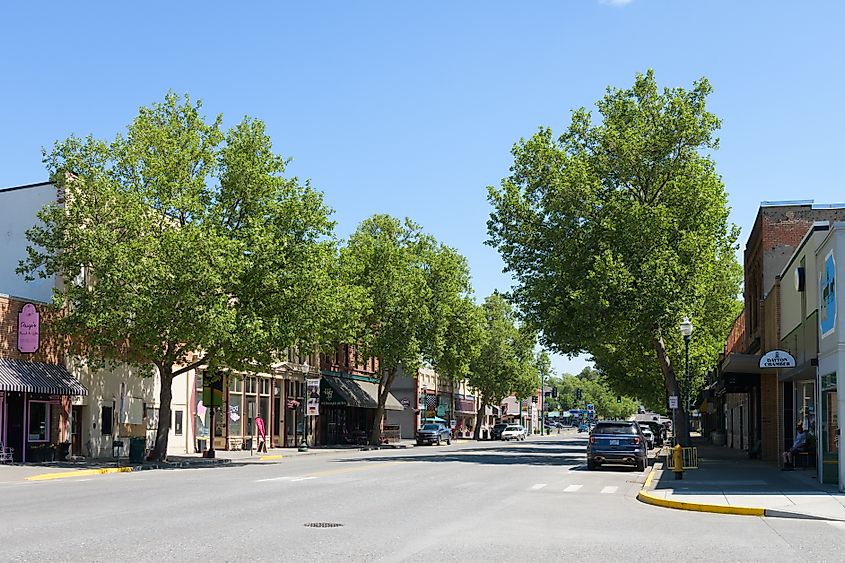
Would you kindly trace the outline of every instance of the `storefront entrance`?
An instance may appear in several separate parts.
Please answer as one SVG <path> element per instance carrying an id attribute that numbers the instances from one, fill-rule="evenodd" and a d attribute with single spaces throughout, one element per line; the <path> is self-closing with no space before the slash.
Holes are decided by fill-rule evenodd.
<path id="1" fill-rule="evenodd" d="M 821 447 L 822 467 L 820 473 L 820 480 L 824 483 L 838 483 L 839 478 L 838 461 L 839 437 L 838 408 L 838 394 L 835 386 L 836 374 L 831 374 L 822 378 L 824 386 L 830 387 L 821 391 Z"/>

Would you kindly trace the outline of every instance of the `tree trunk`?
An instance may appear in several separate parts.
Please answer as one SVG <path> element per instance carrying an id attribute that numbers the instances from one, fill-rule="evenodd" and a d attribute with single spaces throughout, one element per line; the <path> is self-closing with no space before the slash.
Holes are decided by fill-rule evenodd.
<path id="1" fill-rule="evenodd" d="M 656 328 L 653 337 L 653 341 L 659 364 L 664 377 L 665 384 L 668 395 L 674 395 L 678 397 L 678 407 L 675 411 L 673 418 L 673 432 L 676 438 L 676 442 L 686 446 L 690 445 L 689 429 L 686 414 L 683 408 L 683 403 L 674 370 L 666 353 L 665 344 L 659 332 L 659 328 Z"/>
<path id="2" fill-rule="evenodd" d="M 481 423 L 483 419 L 484 415 L 486 411 L 486 403 L 482 400 L 480 407 L 476 414 L 476 418 L 474 432 L 474 440 L 479 441 L 480 439 L 481 427 Z"/>
<path id="3" fill-rule="evenodd" d="M 382 421 L 384 417 L 386 401 L 397 372 L 396 368 L 392 368 L 386 371 L 386 378 L 383 378 L 379 383 L 378 402 L 370 438 L 370 445 L 376 445 L 380 444 Z"/>
<path id="4" fill-rule="evenodd" d="M 170 428 L 172 394 L 173 366 L 168 362 L 163 362 L 158 365 L 161 388 L 160 393 L 159 418 L 154 450 L 151 455 L 152 459 L 161 462 L 165 462 L 167 457 L 168 436 Z"/>

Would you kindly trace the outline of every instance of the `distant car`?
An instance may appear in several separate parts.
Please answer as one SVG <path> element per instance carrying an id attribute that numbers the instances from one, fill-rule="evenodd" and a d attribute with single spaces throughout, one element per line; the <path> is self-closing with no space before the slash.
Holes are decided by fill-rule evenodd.
<path id="1" fill-rule="evenodd" d="M 589 430 L 589 425 L 588 427 L 587 423 L 580 423 L 578 426 L 578 433 L 590 431 Z"/>
<path id="2" fill-rule="evenodd" d="M 656 421 L 638 421 L 637 422 L 640 427 L 644 429 L 646 428 L 650 429 L 653 435 L 653 445 L 662 446 L 666 436 L 666 429 L 663 425 Z"/>
<path id="3" fill-rule="evenodd" d="M 416 445 L 433 444 L 441 445 L 441 441 L 445 441 L 447 445 L 451 443 L 451 432 L 445 425 L 437 423 L 426 423 L 417 431 L 416 438 Z"/>
<path id="4" fill-rule="evenodd" d="M 651 430 L 647 425 L 638 422 L 638 425 L 646 441 L 647 447 L 650 449 L 654 447 L 654 439 L 655 441 L 654 435 Z"/>
<path id="5" fill-rule="evenodd" d="M 523 426 L 519 425 L 508 425 L 501 433 L 501 439 L 506 441 L 511 440 L 525 440 L 527 435 L 527 431 Z"/>
<path id="6" fill-rule="evenodd" d="M 497 423 L 492 427 L 490 435 L 492 440 L 497 440 L 501 439 L 501 435 L 504 430 L 509 426 L 507 423 Z"/>
<path id="7" fill-rule="evenodd" d="M 648 464 L 646 439 L 637 423 L 633 421 L 600 421 L 591 432 L 587 448 L 587 470 L 593 470 L 604 464 L 616 464 L 633 465 L 637 471 L 642 471 Z"/>

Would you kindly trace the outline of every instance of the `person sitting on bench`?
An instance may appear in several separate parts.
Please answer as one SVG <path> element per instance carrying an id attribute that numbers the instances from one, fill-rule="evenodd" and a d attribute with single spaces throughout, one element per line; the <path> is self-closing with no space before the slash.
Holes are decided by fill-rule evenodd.
<path id="1" fill-rule="evenodd" d="M 795 454 L 804 451 L 807 443 L 808 433 L 803 428 L 802 423 L 798 423 L 796 427 L 797 432 L 792 447 L 783 452 L 783 460 L 785 468 L 794 466 L 794 460 Z"/>

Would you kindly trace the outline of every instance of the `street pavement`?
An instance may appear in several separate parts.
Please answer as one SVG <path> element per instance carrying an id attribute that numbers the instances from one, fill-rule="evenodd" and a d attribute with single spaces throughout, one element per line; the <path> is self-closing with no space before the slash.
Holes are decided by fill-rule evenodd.
<path id="1" fill-rule="evenodd" d="M 320 455 L 291 456 L 275 462 L 238 462 L 198 468 L 148 471 L 43 481 L 7 480 L 0 482 L 0 558 L 5 560 L 98 561 L 125 559 L 141 561 L 496 561 L 626 560 L 643 557 L 651 561 L 837 561 L 845 551 L 845 522 L 766 518 L 671 510 L 644 504 L 636 499 L 650 473 L 616 467 L 587 472 L 585 461 L 586 435 L 563 434 L 508 443 L 486 442 L 376 451 L 343 451 Z"/>

